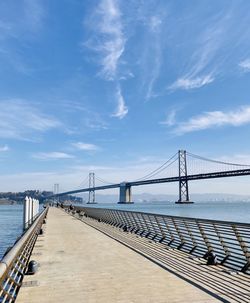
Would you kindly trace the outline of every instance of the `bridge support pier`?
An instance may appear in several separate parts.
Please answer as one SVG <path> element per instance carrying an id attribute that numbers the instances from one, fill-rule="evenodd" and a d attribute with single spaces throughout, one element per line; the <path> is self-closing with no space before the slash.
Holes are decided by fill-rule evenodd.
<path id="1" fill-rule="evenodd" d="M 131 192 L 131 186 L 124 182 L 120 184 L 120 193 L 119 200 L 118 204 L 133 204 L 133 202 L 131 200 L 132 195 Z"/>
<path id="2" fill-rule="evenodd" d="M 187 170 L 186 151 L 184 150 L 179 150 L 178 155 L 179 153 L 179 200 L 174 203 L 179 204 L 191 204 L 195 202 L 190 201 L 189 198 L 188 182 L 187 175 Z"/>

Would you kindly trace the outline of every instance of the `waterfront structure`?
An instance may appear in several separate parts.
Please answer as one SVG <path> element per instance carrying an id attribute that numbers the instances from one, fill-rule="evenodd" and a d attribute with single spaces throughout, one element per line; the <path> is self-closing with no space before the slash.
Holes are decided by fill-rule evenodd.
<path id="1" fill-rule="evenodd" d="M 74 302 L 153 302 L 227 302 L 249 302 L 250 284 L 250 239 L 250 224 L 222 221 L 177 217 L 137 212 L 92 208 L 51 208 L 44 210 L 25 234 L 0 262 L 0 303 L 17 302 L 21 303 Z M 39 264 L 38 272 L 33 275 L 25 275 L 30 260 Z M 208 266 L 207 253 L 213 253 L 217 256 L 216 265 Z"/>

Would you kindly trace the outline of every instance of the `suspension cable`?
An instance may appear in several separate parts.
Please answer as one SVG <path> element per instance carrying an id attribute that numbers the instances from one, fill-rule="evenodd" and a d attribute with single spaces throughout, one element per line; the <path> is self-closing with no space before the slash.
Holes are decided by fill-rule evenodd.
<path id="1" fill-rule="evenodd" d="M 147 179 L 151 178 L 156 175 L 160 173 L 165 170 L 178 160 L 178 158 L 175 159 L 166 166 L 161 169 L 153 174 L 151 174 L 151 175 L 147 177 Z M 144 180 L 139 180 L 142 181 Z"/>
<path id="2" fill-rule="evenodd" d="M 150 173 L 140 178 L 135 180 L 136 181 L 141 181 L 151 177 L 155 175 L 164 170 L 176 161 L 179 158 L 173 159 L 179 154 L 177 153 L 175 154 L 159 167 L 158 168 L 154 170 Z M 172 160 L 173 160 L 168 166 L 167 164 Z M 167 165 L 166 167 L 164 166 Z"/>
<path id="3" fill-rule="evenodd" d="M 217 160 L 215 160 L 203 157 L 187 152 L 186 151 L 187 155 L 188 155 L 192 157 L 197 159 L 202 160 L 209 162 L 220 164 L 235 166 L 239 166 L 241 167 L 243 166 L 250 167 L 250 165 L 248 164 L 243 164 L 235 163 L 225 162 Z"/>
<path id="4" fill-rule="evenodd" d="M 99 181 L 105 184 L 108 184 L 113 185 L 118 183 L 109 182 L 95 175 L 95 178 Z"/>
<path id="5" fill-rule="evenodd" d="M 77 188 L 81 188 L 82 187 L 86 184 L 87 186 L 88 182 L 88 175 L 77 187 Z"/>

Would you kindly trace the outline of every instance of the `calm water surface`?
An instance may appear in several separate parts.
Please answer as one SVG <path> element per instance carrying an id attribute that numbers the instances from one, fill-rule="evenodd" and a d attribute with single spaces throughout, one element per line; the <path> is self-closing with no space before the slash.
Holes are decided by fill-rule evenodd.
<path id="1" fill-rule="evenodd" d="M 118 209 L 139 211 L 162 214 L 179 216 L 201 218 L 213 219 L 246 223 L 250 223 L 250 202 L 197 202 L 193 204 L 185 205 L 178 205 L 168 202 L 155 202 L 137 203 L 130 205 L 118 204 L 114 203 L 106 204 L 101 203 L 91 206 L 93 207 L 97 207 Z M 13 245 L 16 239 L 22 232 L 22 215 L 23 207 L 19 205 L 4 205 L 0 206 L 0 259 L 7 247 Z M 89 206 L 88 204 L 83 206 Z"/>
<path id="2" fill-rule="evenodd" d="M 122 204 L 116 204 L 112 203 L 108 204 L 107 203 L 103 204 L 99 203 L 91 206 L 92 207 L 97 207 L 117 209 L 128 210 L 141 211 L 145 212 L 187 217 L 202 218 L 220 220 L 240 222 L 246 223 L 250 223 L 250 202 L 240 202 L 196 202 L 193 204 L 186 204 L 182 205 L 169 202 L 157 202 L 135 203 L 130 205 Z M 85 205 L 88 207 L 90 205 Z"/>
<path id="3" fill-rule="evenodd" d="M 23 205 L 0 205 L 0 259 L 6 249 L 10 246 L 13 245 L 16 239 L 22 232 L 23 209 Z"/>

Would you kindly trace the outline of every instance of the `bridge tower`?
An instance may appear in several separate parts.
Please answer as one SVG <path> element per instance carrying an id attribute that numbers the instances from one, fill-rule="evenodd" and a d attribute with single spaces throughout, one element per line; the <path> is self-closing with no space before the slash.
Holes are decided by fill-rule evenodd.
<path id="1" fill-rule="evenodd" d="M 96 204 L 95 199 L 95 174 L 94 172 L 90 172 L 89 175 L 89 196 L 87 204 Z"/>
<path id="2" fill-rule="evenodd" d="M 180 150 L 178 151 L 179 165 L 179 200 L 176 202 L 174 203 L 181 204 L 187 204 L 194 203 L 189 200 L 188 179 L 187 178 L 187 168 L 186 151 L 184 150 Z"/>

